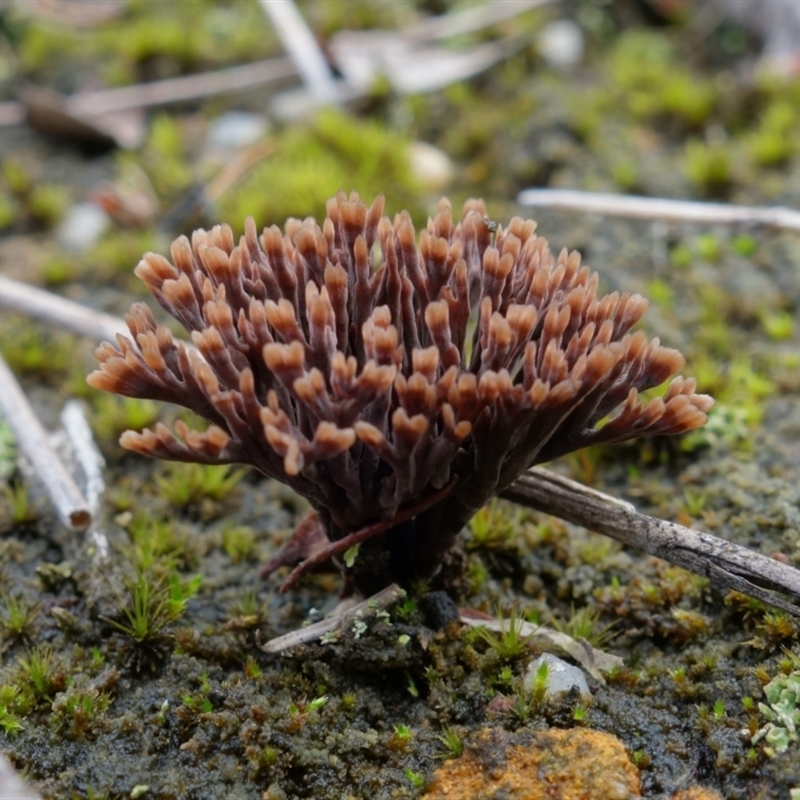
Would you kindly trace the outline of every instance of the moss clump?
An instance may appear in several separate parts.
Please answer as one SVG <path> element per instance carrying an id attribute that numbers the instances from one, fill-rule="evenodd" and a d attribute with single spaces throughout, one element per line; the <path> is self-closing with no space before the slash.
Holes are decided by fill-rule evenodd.
<path id="1" fill-rule="evenodd" d="M 289 127 L 278 137 L 276 154 L 257 165 L 243 183 L 220 201 L 220 217 L 242 227 L 244 218 L 252 215 L 259 225 L 282 224 L 287 217 L 305 217 L 312 211 L 323 216 L 326 200 L 344 187 L 353 188 L 362 196 L 370 197 L 382 192 L 393 197 L 393 203 L 399 208 L 407 208 L 418 221 L 426 209 L 420 207 L 417 182 L 409 167 L 407 139 L 379 121 L 364 121 L 337 111 L 327 110 L 317 115 L 312 124 Z"/>

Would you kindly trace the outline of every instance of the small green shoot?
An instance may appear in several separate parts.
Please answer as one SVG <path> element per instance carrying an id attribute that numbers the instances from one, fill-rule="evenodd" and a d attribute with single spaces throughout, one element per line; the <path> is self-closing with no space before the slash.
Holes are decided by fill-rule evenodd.
<path id="1" fill-rule="evenodd" d="M 586 707 L 578 705 L 573 712 L 573 720 L 578 723 L 585 721 L 588 711 Z"/>
<path id="2" fill-rule="evenodd" d="M 446 726 L 442 729 L 442 733 L 437 738 L 443 744 L 444 749 L 441 755 L 445 758 L 457 758 L 462 755 L 464 747 L 462 739 L 456 729 L 450 726 Z"/>
<path id="3" fill-rule="evenodd" d="M 405 776 L 414 788 L 421 789 L 425 786 L 425 776 L 416 772 L 409 768 L 405 768 Z"/>
<path id="4" fill-rule="evenodd" d="M 222 531 L 222 546 L 224 551 L 234 564 L 243 563 L 255 557 L 255 548 L 256 538 L 254 530 L 247 526 L 226 525 Z"/>
<path id="5" fill-rule="evenodd" d="M 141 573 L 128 584 L 129 602 L 122 610 L 122 620 L 102 618 L 116 629 L 130 637 L 136 645 L 164 645 L 170 638 L 164 630 L 179 619 L 183 614 L 189 598 L 196 592 L 199 585 L 199 576 L 186 581 L 172 575 L 166 586 L 145 573 Z"/>
<path id="6" fill-rule="evenodd" d="M 417 610 L 417 603 L 415 599 L 406 598 L 394 608 L 394 612 L 397 617 L 404 622 L 408 622 Z"/>
<path id="7" fill-rule="evenodd" d="M 354 565 L 360 548 L 360 544 L 355 544 L 346 550 L 343 556 L 343 560 L 347 568 L 352 568 Z"/>
<path id="8" fill-rule="evenodd" d="M 411 729 L 407 725 L 401 724 L 394 727 L 394 734 L 397 739 L 401 741 L 410 741 L 413 737 L 413 733 Z"/>
<path id="9" fill-rule="evenodd" d="M 792 338 L 794 334 L 794 316 L 787 311 L 781 310 L 770 312 L 765 312 L 760 315 L 761 323 L 765 333 L 769 338 L 775 341 L 786 341 Z"/>
<path id="10" fill-rule="evenodd" d="M 0 629 L 4 638 L 11 639 L 20 639 L 26 637 L 30 632 L 31 627 L 37 616 L 40 608 L 38 604 L 31 605 L 23 597 L 15 595 L 3 595 L 0 607 Z"/>
<path id="11" fill-rule="evenodd" d="M 35 521 L 39 515 L 39 505 L 33 502 L 26 484 L 20 482 L 2 486 L 0 490 L 3 500 L 3 505 L 7 508 L 11 523 L 15 525 L 26 525 Z"/>
<path id="12" fill-rule="evenodd" d="M 533 682 L 530 688 L 530 694 L 534 705 L 540 705 L 545 698 L 548 684 L 550 666 L 547 661 L 542 661 L 536 671 Z"/>
<path id="13" fill-rule="evenodd" d="M 485 627 L 477 627 L 477 635 L 487 643 L 502 662 L 509 662 L 515 660 L 527 654 L 530 648 L 530 637 L 522 634 L 523 622 L 518 616 L 516 610 L 513 608 L 508 618 L 504 619 L 498 611 L 497 617 L 501 628 L 499 632 L 492 631 Z"/>
<path id="14" fill-rule="evenodd" d="M 518 515 L 512 515 L 501 501 L 494 500 L 478 511 L 468 524 L 471 536 L 467 544 L 467 549 L 493 549 L 507 547 L 515 535 L 518 529 Z"/>
<path id="15" fill-rule="evenodd" d="M 555 629 L 570 636 L 577 641 L 585 640 L 595 647 L 603 647 L 616 636 L 615 626 L 617 621 L 606 624 L 600 625 L 601 610 L 586 606 L 575 611 L 573 606 L 570 618 L 565 621 L 553 620 L 552 624 Z"/>
<path id="16" fill-rule="evenodd" d="M 20 683 L 26 687 L 36 701 L 48 700 L 54 693 L 55 678 L 53 668 L 53 649 L 47 645 L 29 650 L 26 655 L 19 660 L 18 671 Z"/>
<path id="17" fill-rule="evenodd" d="M 247 473 L 246 468 L 234 469 L 229 465 L 213 465 L 171 462 L 165 466 L 163 473 L 154 475 L 154 479 L 161 495 L 170 505 L 182 509 L 205 498 L 217 501 L 224 500 Z"/>
<path id="18" fill-rule="evenodd" d="M 6 735 L 12 735 L 20 731 L 24 727 L 17 712 L 19 693 L 18 687 L 5 684 L 0 687 L 0 727 Z"/>

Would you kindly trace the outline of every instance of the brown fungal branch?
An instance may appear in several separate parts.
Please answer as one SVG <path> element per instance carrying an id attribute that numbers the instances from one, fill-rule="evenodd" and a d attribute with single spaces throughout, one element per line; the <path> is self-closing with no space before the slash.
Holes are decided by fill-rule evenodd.
<path id="1" fill-rule="evenodd" d="M 408 213 L 384 217 L 382 196 L 368 207 L 354 194 L 331 199 L 322 228 L 311 219 L 287 221 L 284 234 L 274 225 L 259 236 L 251 219 L 237 245 L 227 225 L 177 239 L 172 246 L 172 261 L 150 252 L 135 270 L 160 304 L 190 331 L 196 352 L 174 341 L 167 327 L 157 325 L 146 304 L 134 304 L 126 318 L 131 335 L 97 349 L 100 368 L 88 378 L 94 386 L 127 395 L 169 401 L 191 409 L 211 424 L 203 433 L 182 424 L 122 435 L 121 444 L 131 450 L 167 459 L 208 463 L 244 462 L 293 487 L 312 503 L 328 541 L 335 543 L 364 528 L 390 520 L 391 527 L 364 541 L 354 564 L 345 571 L 352 584 L 367 596 L 390 584 L 433 576 L 464 524 L 490 498 L 506 489 L 529 467 L 590 444 L 617 442 L 644 435 L 676 433 L 703 425 L 713 400 L 695 393 L 694 380 L 676 377 L 663 396 L 644 402 L 639 394 L 666 381 L 684 366 L 681 354 L 630 330 L 648 307 L 643 297 L 626 293 L 597 296 L 598 276 L 566 250 L 554 257 L 532 221 L 513 218 L 506 229 L 489 222 L 483 201 L 468 201 L 458 223 L 446 200 L 417 237 Z M 447 495 L 407 519 L 404 514 L 453 483 Z"/>

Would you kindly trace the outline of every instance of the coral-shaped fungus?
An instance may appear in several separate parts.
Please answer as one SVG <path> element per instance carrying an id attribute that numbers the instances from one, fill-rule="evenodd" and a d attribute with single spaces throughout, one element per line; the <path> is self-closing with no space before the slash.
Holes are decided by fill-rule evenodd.
<path id="1" fill-rule="evenodd" d="M 135 270 L 159 303 L 190 331 L 195 349 L 174 340 L 168 328 L 157 324 L 146 304 L 134 303 L 126 319 L 132 336 L 98 348 L 99 369 L 88 377 L 93 386 L 133 397 L 157 399 L 188 407 L 211 424 L 200 433 L 177 421 L 174 436 L 165 426 L 121 436 L 123 447 L 154 457 L 212 464 L 245 463 L 286 484 L 308 499 L 316 513 L 297 528 L 294 555 L 308 556 L 291 581 L 310 566 L 349 549 L 349 583 L 367 595 L 396 580 L 403 584 L 435 574 L 462 527 L 487 500 L 508 486 L 529 467 L 591 444 L 618 442 L 644 435 L 679 433 L 702 425 L 714 401 L 696 393 L 694 380 L 675 377 L 665 394 L 644 404 L 637 394 L 665 381 L 684 366 L 681 354 L 630 330 L 647 309 L 646 299 L 626 292 L 597 297 L 598 276 L 565 249 L 555 258 L 531 221 L 513 218 L 506 229 L 488 221 L 483 201 L 467 201 L 459 224 L 445 199 L 418 238 L 406 211 L 391 220 L 383 214 L 383 196 L 367 207 L 355 193 L 330 199 L 322 229 L 312 219 L 287 221 L 285 234 L 273 225 L 259 236 L 251 218 L 237 246 L 230 227 L 218 226 L 172 243 L 172 261 L 148 252 Z"/>

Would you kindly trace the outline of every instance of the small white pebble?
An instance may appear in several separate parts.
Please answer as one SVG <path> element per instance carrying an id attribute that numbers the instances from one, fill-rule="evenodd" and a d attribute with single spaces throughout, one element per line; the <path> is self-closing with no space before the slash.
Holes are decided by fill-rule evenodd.
<path id="1" fill-rule="evenodd" d="M 69 253 L 83 253 L 97 242 L 110 225 L 111 221 L 107 213 L 95 204 L 86 202 L 73 205 L 68 211 L 57 230 L 57 239 L 60 246 Z"/>
<path id="2" fill-rule="evenodd" d="M 207 140 L 210 147 L 223 150 L 237 150 L 253 144 L 263 138 L 268 132 L 268 123 L 264 116 L 252 113 L 237 111 L 231 111 L 222 115 L 211 122 L 208 129 Z"/>
<path id="3" fill-rule="evenodd" d="M 542 29 L 537 42 L 537 48 L 541 56 L 549 66 L 558 69 L 569 69 L 579 64 L 583 58 L 584 52 L 584 38 L 582 30 L 579 25 L 570 20 L 559 20 L 548 24 Z"/>
<path id="4" fill-rule="evenodd" d="M 549 653 L 544 653 L 531 662 L 526 672 L 523 684 L 526 692 L 531 693 L 536 684 L 538 671 L 544 662 L 548 665 L 547 681 L 544 697 L 550 699 L 559 694 L 570 691 L 575 686 L 584 702 L 591 700 L 591 694 L 584 674 L 582 670 Z"/>

